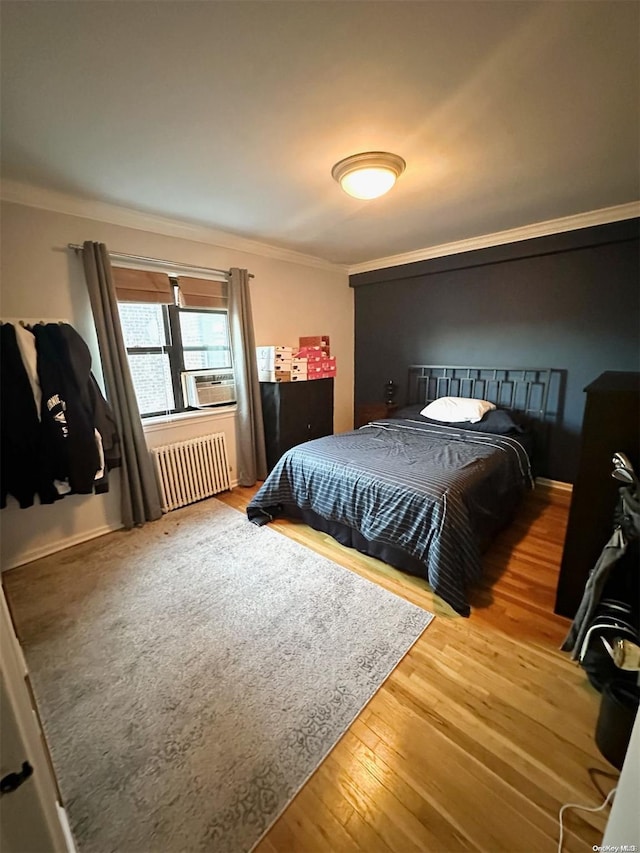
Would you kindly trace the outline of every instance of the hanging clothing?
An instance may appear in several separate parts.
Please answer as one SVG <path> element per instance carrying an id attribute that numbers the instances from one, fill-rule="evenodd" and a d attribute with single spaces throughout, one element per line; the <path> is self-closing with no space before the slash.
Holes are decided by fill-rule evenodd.
<path id="1" fill-rule="evenodd" d="M 62 342 L 66 353 L 65 357 L 75 378 L 76 385 L 80 399 L 101 438 L 101 447 L 99 451 L 103 456 L 107 469 L 121 466 L 121 455 L 120 440 L 113 412 L 110 406 L 104 398 L 96 380 L 91 371 L 92 363 L 90 351 L 84 340 L 70 324 L 61 323 L 59 327 Z"/>
<path id="2" fill-rule="evenodd" d="M 581 653 L 583 643 L 598 607 L 606 584 L 615 566 L 619 564 L 626 553 L 629 544 L 640 537 L 640 496 L 636 487 L 624 486 L 619 488 L 619 498 L 615 513 L 615 524 L 614 529 L 599 558 L 589 574 L 581 602 L 568 633 L 561 647 L 562 651 L 572 652 L 572 659 L 577 660 Z"/>
<path id="3" fill-rule="evenodd" d="M 36 493 L 41 504 L 50 504 L 61 498 L 53 485 L 54 477 L 51 462 L 46 452 L 32 388 L 23 363 L 14 328 L 11 324 L 3 324 L 0 329 L 0 507 L 5 508 L 8 495 L 12 495 L 23 509 L 33 505 Z"/>
<path id="4" fill-rule="evenodd" d="M 32 331 L 17 324 L 14 329 L 18 346 L 25 370 L 31 386 L 35 402 L 37 415 L 40 420 L 41 402 L 42 395 L 37 370 L 37 354 L 35 337 Z"/>
<path id="5" fill-rule="evenodd" d="M 113 414 L 91 372 L 91 357 L 87 345 L 70 324 L 37 324 L 32 330 L 2 323 L 1 428 L 1 485 L 0 506 L 5 507 L 7 495 L 13 495 L 23 509 L 33 505 L 36 494 L 42 503 L 51 503 L 70 493 L 88 494 L 108 492 L 108 469 L 120 465 L 120 442 Z"/>
<path id="6" fill-rule="evenodd" d="M 72 493 L 88 494 L 93 491 L 95 475 L 101 465 L 96 445 L 93 420 L 87 405 L 83 404 L 82 393 L 77 383 L 65 342 L 59 324 L 37 325 L 34 330 L 38 355 L 38 373 L 42 390 L 42 421 L 48 450 L 53 460 L 56 479 L 68 479 Z"/>

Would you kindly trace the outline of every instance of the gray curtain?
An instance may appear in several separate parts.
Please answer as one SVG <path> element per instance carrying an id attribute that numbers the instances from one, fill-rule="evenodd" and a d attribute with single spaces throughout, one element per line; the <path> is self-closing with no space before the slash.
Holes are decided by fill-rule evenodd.
<path id="1" fill-rule="evenodd" d="M 231 340 L 237 400 L 237 419 L 236 423 L 238 480 L 239 484 L 245 486 L 254 485 L 257 480 L 265 480 L 267 473 L 262 408 L 258 378 L 256 354 L 249 286 L 249 276 L 246 269 L 231 268 L 230 273 L 229 298 L 229 316 Z"/>
<path id="2" fill-rule="evenodd" d="M 160 518 L 162 513 L 159 491 L 149 452 L 145 440 L 138 406 L 129 369 L 112 278 L 109 256 L 105 244 L 86 241 L 83 246 L 83 260 L 86 279 L 97 335 L 108 400 L 113 409 L 121 441 L 122 460 L 121 477 L 121 501 L 122 523 L 126 529 Z"/>

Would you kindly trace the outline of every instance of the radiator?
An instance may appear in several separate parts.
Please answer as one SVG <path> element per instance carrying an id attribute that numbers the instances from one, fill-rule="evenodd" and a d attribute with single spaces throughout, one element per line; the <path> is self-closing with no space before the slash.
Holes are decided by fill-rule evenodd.
<path id="1" fill-rule="evenodd" d="M 151 449 L 160 488 L 163 512 L 167 512 L 202 499 L 230 488 L 229 472 L 224 433 L 215 433 Z"/>

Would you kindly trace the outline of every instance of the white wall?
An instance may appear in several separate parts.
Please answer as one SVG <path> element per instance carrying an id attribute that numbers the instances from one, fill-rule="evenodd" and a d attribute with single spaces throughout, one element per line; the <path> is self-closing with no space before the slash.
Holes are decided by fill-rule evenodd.
<path id="1" fill-rule="evenodd" d="M 353 363 L 354 341 L 353 294 L 344 269 L 312 265 L 211 245 L 206 243 L 13 203 L 3 203 L 0 223 L 1 249 L 0 314 L 1 318 L 68 320 L 91 347 L 96 377 L 101 381 L 97 343 L 81 261 L 66 245 L 91 240 L 104 242 L 110 250 L 208 267 L 245 267 L 252 273 L 251 288 L 256 344 L 296 344 L 300 335 L 329 334 L 333 353 L 337 358 L 338 371 L 335 386 L 335 431 L 351 429 L 353 421 Z M 118 472 L 111 472 L 108 495 L 69 496 L 51 506 L 36 506 L 22 511 L 13 500 L 0 513 L 0 557 L 3 570 L 120 527 Z M 232 470 L 231 479 L 235 481 L 235 422 L 231 413 L 221 413 L 148 430 L 149 447 L 218 430 L 226 432 Z"/>

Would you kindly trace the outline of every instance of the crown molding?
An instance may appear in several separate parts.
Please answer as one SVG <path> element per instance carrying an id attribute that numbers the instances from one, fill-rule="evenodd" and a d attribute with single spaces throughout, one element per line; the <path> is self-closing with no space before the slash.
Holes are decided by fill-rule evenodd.
<path id="1" fill-rule="evenodd" d="M 324 259 L 210 228 L 142 212 L 113 204 L 82 198 L 16 181 L 4 179 L 0 187 L 0 199 L 7 202 L 135 229 L 171 237 L 176 237 L 222 248 L 240 251 L 263 257 L 346 274 L 348 270 L 346 265 L 333 263 Z"/>
<path id="2" fill-rule="evenodd" d="M 349 275 L 377 270 L 466 252 L 584 228 L 634 218 L 640 216 L 640 201 L 531 224 L 526 226 L 443 244 L 348 266 Z"/>
<path id="3" fill-rule="evenodd" d="M 352 275 L 475 250 L 628 219 L 640 216 L 640 201 L 610 207 L 438 245 L 351 265 L 330 262 L 324 259 L 210 228 L 150 214 L 108 203 L 86 199 L 12 180 L 4 179 L 0 186 L 0 197 L 3 201 L 93 220 L 247 253 L 271 259 Z"/>

